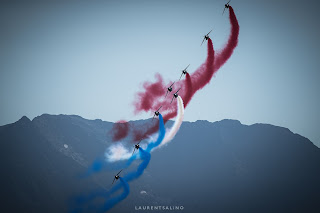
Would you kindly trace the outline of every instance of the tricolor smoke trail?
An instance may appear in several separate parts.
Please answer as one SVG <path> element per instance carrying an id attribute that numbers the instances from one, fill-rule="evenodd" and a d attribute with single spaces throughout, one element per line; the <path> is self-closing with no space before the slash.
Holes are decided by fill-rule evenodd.
<path id="1" fill-rule="evenodd" d="M 173 125 L 170 129 L 170 130 L 165 131 L 163 118 L 161 114 L 159 114 L 159 134 L 158 138 L 156 142 L 150 143 L 146 149 L 146 151 L 151 152 L 154 148 L 158 146 L 160 147 L 166 144 L 172 140 L 178 131 L 183 121 L 184 115 L 184 106 L 182 98 L 178 95 L 177 102 L 177 116 L 175 121 Z M 132 161 L 136 159 L 137 157 L 136 155 L 132 156 L 132 151 L 125 148 L 125 146 L 120 143 L 113 145 L 109 147 L 106 154 L 105 154 L 107 161 L 112 162 L 129 159 L 124 167 L 126 167 L 132 163 Z M 163 141 L 160 143 L 158 142 Z M 119 169 L 119 167 L 116 168 Z"/>
<path id="2" fill-rule="evenodd" d="M 185 103 L 186 108 L 194 94 L 210 82 L 213 76 L 218 70 L 231 56 L 238 43 L 239 29 L 238 21 L 231 5 L 229 8 L 229 19 L 231 26 L 231 32 L 227 42 L 223 49 L 215 53 L 211 39 L 209 37 L 207 48 L 208 53 L 206 61 L 193 73 L 189 76 L 187 75 L 185 79 L 175 83 L 174 85 L 173 92 L 179 88 L 181 88 L 181 96 Z M 160 110 L 164 112 L 164 122 L 174 117 L 177 113 L 170 103 L 170 99 L 172 98 L 172 94 L 168 94 L 167 98 L 163 99 L 166 92 L 165 88 L 173 82 L 165 83 L 161 75 L 156 73 L 156 82 L 147 82 L 143 83 L 143 87 L 144 91 L 137 93 L 134 105 L 135 109 L 134 112 L 137 113 L 144 111 L 145 112 L 153 111 L 160 106 L 164 107 Z M 146 137 L 154 133 L 158 129 L 157 125 L 153 125 L 148 130 L 143 132 L 134 126 L 130 127 L 135 135 L 135 141 L 142 137 Z M 190 89 L 190 84 L 191 86 L 191 92 Z"/>
<path id="3" fill-rule="evenodd" d="M 146 150 L 140 147 L 139 149 L 140 157 L 142 161 L 140 165 L 138 166 L 136 171 L 131 172 L 122 178 L 120 177 L 121 184 L 115 185 L 110 191 L 106 192 L 101 191 L 96 193 L 92 194 L 86 198 L 82 198 L 83 203 L 91 201 L 97 198 L 97 197 L 101 197 L 109 198 L 106 202 L 103 206 L 95 210 L 97 212 L 103 212 L 107 211 L 121 201 L 127 197 L 130 191 L 127 182 L 133 181 L 141 176 L 148 165 L 150 161 L 151 157 L 150 152 L 157 147 L 165 144 L 169 142 L 175 135 L 178 131 L 182 123 L 184 115 L 184 109 L 183 102 L 180 96 L 178 96 L 177 101 L 178 110 L 178 115 L 176 120 L 173 126 L 167 135 L 165 130 L 163 118 L 161 114 L 159 114 L 159 134 L 157 140 L 148 144 Z M 109 197 L 114 193 L 121 189 L 123 186 L 124 192 L 118 196 L 110 199 Z M 130 162 L 130 159 L 127 161 Z"/>
<path id="4" fill-rule="evenodd" d="M 136 154 L 132 155 L 132 149 L 129 149 L 125 147 L 122 143 L 112 144 L 106 151 L 105 154 L 106 161 L 110 162 L 107 164 L 104 160 L 100 159 L 95 160 L 84 174 L 80 175 L 81 178 L 89 177 L 90 175 L 101 172 L 103 169 L 108 170 L 117 170 L 129 167 L 133 161 L 139 158 L 139 154 Z M 147 152 L 151 152 L 154 148 L 160 145 L 164 138 L 166 132 L 162 115 L 160 113 L 159 116 L 159 127 L 158 138 L 153 143 L 152 141 L 147 145 L 146 150 Z M 122 160 L 126 160 L 128 161 L 117 163 L 119 164 L 113 164 L 117 161 L 124 161 Z M 183 108 L 183 105 L 178 105 L 178 107 Z M 182 120 L 183 118 L 183 112 L 182 114 Z M 180 117 L 178 116 L 177 120 Z M 129 147 L 132 148 L 134 147 Z"/>
<path id="5" fill-rule="evenodd" d="M 175 136 L 181 125 L 183 119 L 184 111 L 192 99 L 193 95 L 209 83 L 214 75 L 226 62 L 231 56 L 238 43 L 239 29 L 238 21 L 234 12 L 233 8 L 229 5 L 229 19 L 231 26 L 231 32 L 227 42 L 223 49 L 215 53 L 211 38 L 208 39 L 207 50 L 207 57 L 205 62 L 192 74 L 187 73 L 185 79 L 176 82 L 173 86 L 173 90 L 165 99 L 166 88 L 173 82 L 165 83 L 160 73 L 155 75 L 156 79 L 155 83 L 149 82 L 143 82 L 143 91 L 137 93 L 134 104 L 134 113 L 147 112 L 153 112 L 162 105 L 161 113 L 165 116 L 159 115 L 159 122 L 152 125 L 146 130 L 136 126 L 130 125 L 124 121 L 117 122 L 114 126 L 112 132 L 113 141 L 118 141 L 128 136 L 130 131 L 133 133 L 135 142 L 143 138 L 149 137 L 159 129 L 158 138 L 155 142 L 149 143 L 145 149 L 139 147 L 139 156 L 142 161 L 135 171 L 129 173 L 123 177 L 121 182 L 116 184 L 109 192 L 95 193 L 85 200 L 94 200 L 98 195 L 108 199 L 101 210 L 107 211 L 126 197 L 129 192 L 129 188 L 123 185 L 124 180 L 128 182 L 136 179 L 141 176 L 148 165 L 151 157 L 150 152 L 157 147 L 165 145 Z M 110 147 L 109 152 L 104 155 L 110 162 L 129 159 L 127 165 L 138 157 L 137 153 L 132 157 L 132 150 L 128 150 L 120 143 Z M 164 125 L 167 121 L 176 116 L 178 116 L 173 126 L 170 130 L 166 136 Z M 173 101 L 177 101 L 178 108 L 175 108 L 174 104 L 170 104 L 173 94 L 181 87 L 178 98 Z M 124 191 L 120 196 L 109 199 L 113 193 L 124 187 Z M 100 164 L 93 166 L 92 171 L 96 172 L 102 168 Z M 184 100 L 184 106 L 182 100 Z"/>
<path id="6" fill-rule="evenodd" d="M 125 164 L 127 165 L 123 166 L 124 167 L 128 167 L 132 162 L 133 160 L 137 159 L 137 154 L 132 155 L 132 149 L 127 149 L 123 144 L 119 143 L 111 146 L 109 148 L 105 154 L 106 160 L 110 162 L 113 162 L 121 160 L 125 160 L 129 159 Z M 159 114 L 159 131 L 157 140 L 154 142 L 150 142 L 147 146 L 146 150 L 147 152 L 151 152 L 155 147 L 159 146 L 163 139 L 164 139 L 166 130 L 165 129 L 163 118 L 161 114 Z"/>

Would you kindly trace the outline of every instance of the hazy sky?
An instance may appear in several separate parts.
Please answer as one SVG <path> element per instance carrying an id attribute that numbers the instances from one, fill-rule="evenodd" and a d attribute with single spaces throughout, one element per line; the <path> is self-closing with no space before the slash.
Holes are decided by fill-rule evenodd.
<path id="1" fill-rule="evenodd" d="M 202 36 L 212 29 L 211 37 L 216 50 L 220 49 L 228 39 L 230 27 L 228 16 L 228 11 L 222 16 L 224 1 L 220 0 L 200 1 L 149 1 L 62 1 L 48 2 L 42 1 L 0 2 L 0 49 L 0 125 L 14 122 L 24 115 L 31 119 L 44 113 L 55 114 L 76 114 L 85 118 L 115 121 L 122 119 L 133 120 L 151 117 L 153 113 L 133 115 L 134 94 L 141 89 L 141 82 L 154 79 L 154 75 L 157 71 L 167 80 L 175 80 L 179 78 L 181 69 L 190 64 L 189 72 L 193 72 L 206 58 L 206 45 L 201 46 Z M 240 120 L 243 124 L 266 123 L 285 127 L 308 138 L 320 147 L 320 112 L 320 85 L 319 62 L 320 32 L 318 7 L 320 1 L 233 0 L 229 3 L 233 6 L 240 25 L 239 44 L 231 58 L 218 72 L 209 85 L 195 95 L 185 112 L 185 120 L 191 121 L 200 120 L 216 121 L 227 118 Z"/>

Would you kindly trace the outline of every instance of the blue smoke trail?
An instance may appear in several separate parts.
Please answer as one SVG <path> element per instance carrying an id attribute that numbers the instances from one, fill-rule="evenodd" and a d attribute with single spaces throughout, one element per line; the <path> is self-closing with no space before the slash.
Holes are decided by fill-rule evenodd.
<path id="1" fill-rule="evenodd" d="M 141 148 L 139 148 L 140 153 L 141 155 L 141 159 L 143 160 L 141 164 L 140 164 L 135 172 L 132 172 L 123 177 L 129 182 L 136 179 L 141 176 L 148 165 L 150 161 L 151 157 L 151 155 L 150 153 L 146 151 Z"/>
<path id="2" fill-rule="evenodd" d="M 140 165 L 138 166 L 136 170 L 129 173 L 123 177 L 122 176 L 123 181 L 128 182 L 132 181 L 140 177 L 141 176 L 148 165 L 150 161 L 151 156 L 149 152 L 147 152 L 141 148 L 139 148 L 139 149 L 141 156 L 142 161 Z M 77 204 L 85 204 L 97 198 L 98 197 L 103 197 L 108 199 L 111 195 L 119 190 L 123 187 L 123 184 L 117 184 L 108 191 L 107 191 L 101 189 L 85 197 L 84 196 L 78 197 L 75 200 Z M 105 207 L 112 208 L 111 204 L 113 203 L 114 199 L 109 199 L 106 203 Z M 84 212 L 79 209 L 77 209 L 72 212 Z M 121 201 L 120 199 L 119 202 Z"/>
<path id="3" fill-rule="evenodd" d="M 141 148 L 138 149 L 142 152 L 139 153 L 142 154 L 141 158 L 144 158 L 145 156 L 145 152 L 149 153 L 156 147 L 160 145 L 165 136 L 165 128 L 163 118 L 161 114 L 159 112 L 159 134 L 157 140 L 155 142 L 149 143 L 145 151 Z M 137 155 L 132 155 L 127 161 L 124 167 L 122 168 L 126 168 L 130 166 L 134 160 L 139 159 Z"/>
<path id="4" fill-rule="evenodd" d="M 141 176 L 148 165 L 150 161 L 151 157 L 151 154 L 148 152 L 147 152 L 141 148 L 139 148 L 139 149 L 141 156 L 142 161 L 140 165 L 137 168 L 137 170 L 129 173 L 125 176 L 122 178 L 124 179 L 128 182 L 130 182 L 140 177 Z M 121 188 L 121 184 L 120 186 L 119 184 L 115 186 L 109 191 L 112 193 L 116 192 L 117 191 Z"/>
<path id="5" fill-rule="evenodd" d="M 97 158 L 91 165 L 84 174 L 81 174 L 77 177 L 82 178 L 87 178 L 93 174 L 97 173 L 101 171 L 102 171 L 102 169 L 106 167 L 106 164 L 103 159 L 99 158 Z"/>
<path id="6" fill-rule="evenodd" d="M 147 152 L 149 153 L 156 147 L 160 145 L 163 140 L 165 136 L 165 128 L 163 118 L 161 114 L 159 112 L 159 134 L 157 139 L 155 142 L 149 143 L 145 151 L 140 148 L 138 149 L 141 150 L 142 152 Z M 111 167 L 114 169 L 116 168 L 116 170 L 125 168 L 129 167 L 132 163 L 134 161 L 140 158 L 136 155 L 132 155 L 124 164 L 119 163 L 116 167 L 115 165 Z M 145 156 L 144 153 L 143 156 L 139 156 L 142 158 Z M 121 165 L 121 167 L 118 166 Z M 141 155 L 141 152 L 140 153 Z"/>
<path id="7" fill-rule="evenodd" d="M 160 145 L 165 136 L 165 128 L 163 118 L 161 114 L 159 112 L 159 134 L 157 140 L 155 142 L 149 143 L 145 151 L 141 148 L 138 149 L 141 151 L 140 154 L 142 153 L 141 159 L 145 157 L 145 152 L 149 153 L 156 147 Z M 122 168 L 125 168 L 129 167 L 134 160 L 138 159 L 139 158 L 135 155 L 132 155 L 127 161 L 124 167 Z"/>
<path id="8" fill-rule="evenodd" d="M 136 160 L 140 158 L 136 155 L 133 155 L 126 161 L 111 163 L 107 164 L 104 160 L 100 158 L 96 159 L 88 169 L 85 174 L 79 176 L 82 178 L 86 178 L 92 175 L 93 174 L 101 172 L 104 169 L 110 170 L 112 171 L 127 168 Z M 163 118 L 161 114 L 159 114 L 159 135 L 156 141 L 148 144 L 147 148 L 146 149 L 147 152 L 151 152 L 154 148 L 160 145 L 165 136 L 165 128 Z"/>
<path id="9" fill-rule="evenodd" d="M 155 142 L 149 143 L 145 151 L 149 153 L 156 147 L 160 145 L 165 136 L 165 128 L 163 118 L 160 112 L 159 114 L 159 134 L 157 140 Z M 138 159 L 137 155 L 133 155 L 128 159 L 126 163 L 122 168 L 126 168 L 129 167 L 134 160 Z M 140 147 L 139 150 L 141 149 Z M 143 151 L 144 153 L 144 150 L 142 150 Z"/>
<path id="10" fill-rule="evenodd" d="M 97 207 L 94 205 L 90 205 L 86 208 L 79 208 L 79 207 L 73 210 L 72 213 L 93 212 L 105 212 L 109 210 L 115 206 L 115 205 L 123 200 L 128 196 L 130 192 L 130 188 L 126 180 L 121 177 L 119 177 L 120 181 L 115 190 L 114 187 L 111 190 L 107 191 L 100 191 L 97 193 L 95 193 L 86 198 L 80 196 L 77 200 L 78 204 L 80 203 L 85 205 L 88 201 L 93 200 L 98 197 L 103 197 L 107 199 L 108 199 L 101 207 Z M 123 187 L 123 192 L 119 195 L 115 197 L 111 198 L 109 198 L 112 194 Z"/>
<path id="11" fill-rule="evenodd" d="M 121 184 L 124 189 L 123 193 L 116 197 L 110 199 L 106 202 L 105 203 L 101 210 L 101 212 L 105 212 L 109 210 L 115 206 L 115 205 L 123 200 L 129 195 L 130 191 L 129 185 L 128 184 L 125 179 L 120 177 L 120 182 Z"/>
<path id="12" fill-rule="evenodd" d="M 127 182 L 133 181 L 141 176 L 148 165 L 150 161 L 151 157 L 150 153 L 155 147 L 159 146 L 164 138 L 165 134 L 165 129 L 162 115 L 159 113 L 159 135 L 156 141 L 148 144 L 146 150 L 139 148 L 141 163 L 136 170 L 129 173 L 120 179 L 122 184 L 117 184 L 108 191 L 102 190 L 97 191 L 86 197 L 78 197 L 76 202 L 79 204 L 84 204 L 98 197 L 108 198 L 114 193 L 124 187 L 124 192 L 117 197 L 109 199 L 105 204 L 99 211 L 107 211 L 119 202 L 126 198 L 130 191 Z M 100 171 L 102 167 L 99 160 L 92 165 L 91 169 L 91 173 Z M 126 164 L 127 168 L 133 161 L 133 160 L 138 159 L 137 156 L 133 156 L 129 158 Z M 76 210 L 79 212 L 79 209 Z"/>
<path id="13" fill-rule="evenodd" d="M 160 113 L 159 116 L 159 135 L 157 141 L 149 144 L 148 145 L 146 149 L 146 151 L 150 153 L 155 147 L 159 146 L 164 138 L 165 134 L 165 129 L 162 115 Z"/>

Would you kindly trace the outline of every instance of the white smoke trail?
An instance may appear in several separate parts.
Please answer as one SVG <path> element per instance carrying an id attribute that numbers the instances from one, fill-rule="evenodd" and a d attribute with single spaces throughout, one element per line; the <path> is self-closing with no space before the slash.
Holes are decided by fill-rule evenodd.
<path id="1" fill-rule="evenodd" d="M 182 98 L 179 96 L 178 95 L 177 102 L 177 116 L 175 121 L 173 125 L 169 131 L 166 131 L 166 133 L 165 137 L 162 142 L 159 146 L 160 147 L 164 146 L 165 145 L 171 141 L 173 139 L 180 128 L 183 121 L 184 115 L 184 106 Z"/>
<path id="2" fill-rule="evenodd" d="M 114 145 L 112 145 L 110 146 L 105 154 L 107 161 L 112 162 L 113 162 L 121 160 L 125 160 L 130 158 L 132 154 L 127 148 L 122 145 L 124 144 L 118 143 Z"/>
<path id="3" fill-rule="evenodd" d="M 133 146 L 128 149 L 120 142 L 117 142 L 117 144 L 111 145 L 107 150 L 105 154 L 106 160 L 110 162 L 113 162 L 122 160 L 126 160 L 132 157 Z M 175 121 L 173 125 L 170 129 L 166 131 L 166 134 L 163 140 L 159 146 L 160 147 L 166 144 L 172 140 L 178 131 L 182 123 L 184 116 L 184 107 L 183 102 L 180 96 L 178 96 L 177 101 L 177 116 Z M 158 132 L 148 137 L 148 143 L 155 141 L 158 136 Z M 136 159 L 137 158 L 139 157 L 139 152 L 136 151 L 134 155 Z M 141 145 L 142 149 L 146 147 L 146 145 Z"/>
<path id="4" fill-rule="evenodd" d="M 133 151 L 134 147 L 132 144 L 129 149 L 122 144 L 121 142 L 117 142 L 117 144 L 112 145 L 107 149 L 105 153 L 105 157 L 108 162 L 114 162 L 122 160 L 126 160 L 130 158 L 132 158 L 132 160 L 136 159 L 140 157 L 140 152 L 136 150 L 134 155 L 132 156 Z M 148 141 L 148 143 L 155 140 L 154 138 L 157 137 L 158 133 L 153 134 L 155 135 L 149 136 Z M 141 146 L 144 150 L 145 149 L 147 145 L 146 144 L 142 144 Z"/>

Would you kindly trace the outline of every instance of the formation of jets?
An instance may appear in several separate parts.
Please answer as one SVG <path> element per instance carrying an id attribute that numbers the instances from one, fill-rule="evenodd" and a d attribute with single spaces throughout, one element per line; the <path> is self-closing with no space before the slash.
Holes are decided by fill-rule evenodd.
<path id="1" fill-rule="evenodd" d="M 173 89 L 172 86 L 176 83 L 174 82 L 167 88 L 166 89 L 166 93 L 165 97 L 169 94 L 167 93 L 171 93 Z M 190 64 L 184 69 L 183 69 L 180 77 L 179 80 L 180 81 L 182 76 L 187 74 L 188 73 L 187 70 L 190 65 Z M 138 143 L 134 145 L 134 149 L 132 155 L 133 155 L 136 149 L 137 151 L 140 147 L 140 142 L 144 139 L 141 139 Z M 173 96 L 170 103 L 171 104 L 174 98 L 176 98 L 179 96 L 178 93 L 179 92 L 181 88 L 179 88 L 173 95 Z M 123 171 L 121 169 L 121 171 L 117 173 L 114 177 L 112 184 L 120 178 L 119 174 Z M 212 31 L 211 29 L 204 37 L 201 44 L 202 45 L 204 41 L 209 39 L 209 35 Z M 160 112 L 159 111 L 162 107 L 161 105 L 154 113 L 154 115 L 152 120 L 156 117 L 154 116 L 159 116 Z M 231 0 L 230 0 L 224 5 L 224 9 L 222 14 L 224 14 L 225 10 L 226 8 L 227 10 L 230 6 L 229 4 Z"/>
<path id="2" fill-rule="evenodd" d="M 167 89 L 166 87 L 166 93 L 165 97 L 167 97 L 168 94 L 172 92 L 173 88 L 172 88 L 175 83 L 174 81 Z M 188 73 L 187 70 L 190 65 L 190 63 L 186 68 L 181 71 L 182 72 L 180 77 L 179 80 L 180 81 L 183 75 L 186 75 Z M 209 39 L 209 34 L 213 31 L 211 30 L 205 35 L 204 36 L 204 37 L 202 41 L 201 46 L 204 42 L 204 41 Z M 171 100 L 170 104 L 172 103 L 173 99 L 178 97 L 178 93 L 181 88 L 179 88 L 177 92 L 173 94 L 172 100 Z M 228 9 L 230 5 L 229 4 L 231 0 L 230 0 L 223 6 L 225 6 L 223 12 L 224 14 L 225 9 Z M 158 110 L 154 112 L 154 114 L 153 119 L 154 117 L 159 115 L 159 110 L 160 110 L 162 106 L 158 109 Z"/>

